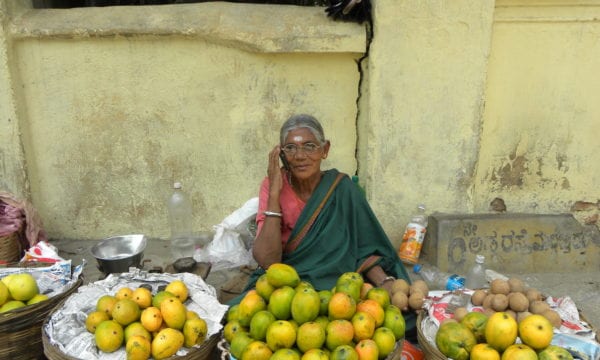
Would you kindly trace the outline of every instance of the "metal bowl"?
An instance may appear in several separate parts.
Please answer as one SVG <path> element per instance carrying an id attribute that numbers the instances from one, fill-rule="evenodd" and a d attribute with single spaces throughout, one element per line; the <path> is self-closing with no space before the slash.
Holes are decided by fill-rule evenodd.
<path id="1" fill-rule="evenodd" d="M 106 274 L 115 273 L 128 272 L 130 267 L 141 267 L 142 256 L 147 244 L 146 236 L 139 234 L 129 235 L 116 236 L 104 239 L 92 247 L 91 252 L 97 261 L 99 270 Z"/>

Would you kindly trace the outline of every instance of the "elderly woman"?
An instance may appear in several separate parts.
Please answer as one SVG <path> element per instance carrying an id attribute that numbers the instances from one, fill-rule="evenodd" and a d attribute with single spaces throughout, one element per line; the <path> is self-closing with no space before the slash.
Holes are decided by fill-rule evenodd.
<path id="1" fill-rule="evenodd" d="M 331 289 L 340 275 L 345 272 L 357 272 L 374 285 L 385 288 L 391 293 L 392 280 L 399 278 L 410 280 L 393 247 L 361 191 L 348 176 L 334 169 L 322 171 L 321 161 L 327 158 L 331 145 L 325 137 L 321 125 L 314 117 L 307 115 L 296 115 L 289 118 L 282 126 L 280 132 L 280 143 L 270 150 L 267 171 L 268 175 L 263 181 L 260 189 L 257 219 L 257 235 L 253 244 L 253 255 L 260 267 L 251 277 L 246 289 L 253 288 L 257 278 L 273 263 L 282 262 L 293 266 L 303 280 L 307 280 L 317 289 Z M 414 314 L 406 314 L 407 331 L 414 327 Z M 280 156 L 285 165 L 280 167 Z"/>

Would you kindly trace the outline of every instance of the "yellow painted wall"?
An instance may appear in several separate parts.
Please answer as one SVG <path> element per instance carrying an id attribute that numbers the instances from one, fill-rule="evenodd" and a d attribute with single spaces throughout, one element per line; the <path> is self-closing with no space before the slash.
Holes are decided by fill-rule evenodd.
<path id="1" fill-rule="evenodd" d="M 479 154 L 481 126 L 494 6 L 494 1 L 471 0 L 439 1 L 401 0 L 376 2 L 374 10 L 377 21 L 374 29 L 375 37 L 369 53 L 369 106 L 360 109 L 367 112 L 366 144 L 361 144 L 360 172 L 366 174 L 368 194 L 392 240 L 399 244 L 406 222 L 419 203 L 424 203 L 430 212 L 471 212 L 475 207 L 471 200 L 470 189 Z"/>
<path id="2" fill-rule="evenodd" d="M 505 199 L 511 211 L 533 211 L 554 213 L 568 211 L 574 201 L 583 200 L 594 202 L 600 200 L 600 163 L 598 159 L 600 152 L 600 103 L 597 98 L 600 91 L 600 73 L 598 69 L 600 54 L 600 1 L 522 1 L 526 6 L 515 7 L 516 1 L 499 1 L 496 9 L 488 78 L 486 89 L 486 103 L 482 129 L 481 151 L 473 184 L 475 203 L 484 203 L 486 194 L 496 194 Z"/>
<path id="3" fill-rule="evenodd" d="M 14 93 L 14 82 L 9 63 L 13 63 L 14 53 L 12 50 L 12 41 L 10 35 L 7 38 L 5 28 L 9 20 L 7 4 L 0 1 L 0 190 L 8 191 L 23 196 L 27 193 L 27 179 L 25 171 L 23 148 L 21 143 L 19 123 L 20 117 L 16 114 L 19 110 Z"/>
<path id="4" fill-rule="evenodd" d="M 0 0 L 0 185 L 31 199 L 41 214 L 50 237 L 96 239 L 115 234 L 142 232 L 151 237 L 167 237 L 165 201 L 173 181 L 180 180 L 193 197 L 196 231 L 209 230 L 256 193 L 265 173 L 267 152 L 277 141 L 277 132 L 283 120 L 295 112 L 309 112 L 320 118 L 333 147 L 325 166 L 359 174 L 373 208 L 393 241 L 398 244 L 405 224 L 417 203 L 425 203 L 430 212 L 459 213 L 486 212 L 493 197 L 504 197 L 510 212 L 565 213 L 576 200 L 597 202 L 600 169 L 594 155 L 598 153 L 598 77 L 600 0 L 415 0 L 373 1 L 373 40 L 368 46 L 366 25 L 328 20 L 322 8 L 221 3 L 59 10 L 33 10 L 20 0 Z"/>
<path id="5" fill-rule="evenodd" d="M 365 29 L 357 24 L 347 24 L 331 29 L 331 21 L 321 16 L 320 9 L 247 6 L 213 3 L 170 7 L 178 24 L 164 12 L 165 7 L 110 8 L 32 11 L 14 19 L 6 28 L 14 40 L 12 52 L 15 59 L 7 65 L 17 73 L 13 78 L 16 102 L 24 111 L 20 129 L 26 157 L 27 176 L 31 189 L 30 197 L 44 220 L 46 229 L 51 237 L 94 239 L 116 234 L 141 232 L 153 237 L 167 238 L 166 201 L 174 181 L 181 181 L 191 196 L 195 215 L 194 230 L 209 230 L 249 199 L 257 195 L 260 182 L 266 174 L 267 154 L 278 141 L 280 124 L 293 113 L 311 113 L 320 119 L 333 145 L 326 167 L 334 167 L 352 174 L 356 171 L 355 146 L 359 71 L 356 62 L 365 44 Z M 288 26 L 295 17 L 305 19 L 296 29 Z M 230 26 L 237 23 L 249 27 L 243 34 Z M 264 27 L 265 20 L 273 17 L 272 27 Z"/>

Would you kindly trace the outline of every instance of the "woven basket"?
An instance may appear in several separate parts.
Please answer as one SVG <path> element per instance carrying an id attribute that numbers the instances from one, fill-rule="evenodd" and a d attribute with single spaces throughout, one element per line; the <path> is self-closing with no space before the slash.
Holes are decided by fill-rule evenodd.
<path id="1" fill-rule="evenodd" d="M 211 358 L 211 354 L 217 343 L 220 337 L 220 333 L 217 333 L 208 338 L 200 347 L 193 347 L 185 356 L 178 356 L 174 355 L 165 360 L 206 360 Z M 57 345 L 51 343 L 46 331 L 42 331 L 43 352 L 47 359 L 52 360 L 75 360 L 79 359 L 70 356 L 61 351 Z M 43 328 L 46 328 L 46 324 L 50 318 L 49 315 L 44 323 Z M 55 307 L 56 310 L 61 307 L 62 303 Z"/>
<path id="2" fill-rule="evenodd" d="M 56 305 L 60 303 L 76 290 L 83 282 L 81 276 L 69 289 L 61 294 L 52 297 L 45 301 L 17 309 L 10 312 L 0 314 L 0 359 L 16 359 L 14 360 L 41 358 L 43 354 L 43 348 L 41 332 L 42 325 L 47 316 Z M 45 265 L 49 264 L 37 264 L 36 266 Z"/>
<path id="3" fill-rule="evenodd" d="M 425 356 L 425 359 L 430 360 L 447 360 L 448 358 L 441 353 L 435 345 L 430 343 L 425 336 L 422 331 L 421 324 L 426 313 L 427 312 L 421 311 L 418 315 L 416 322 L 417 324 L 417 336 L 418 342 Z"/>
<path id="4" fill-rule="evenodd" d="M 5 236 L 0 236 L 0 261 L 9 263 L 13 263 L 19 261 L 21 253 L 21 248 L 19 238 L 19 232 L 13 232 L 12 234 Z"/>
<path id="5" fill-rule="evenodd" d="M 424 335 L 422 330 L 421 325 L 426 316 L 429 316 L 424 312 L 420 312 L 417 318 L 417 336 L 418 342 L 427 360 L 431 359 L 436 360 L 447 360 L 448 358 L 443 355 L 435 345 L 430 343 Z M 596 334 L 596 341 L 600 342 L 600 332 L 587 320 L 582 312 L 578 310 L 580 319 L 587 323 L 590 327 Z"/>

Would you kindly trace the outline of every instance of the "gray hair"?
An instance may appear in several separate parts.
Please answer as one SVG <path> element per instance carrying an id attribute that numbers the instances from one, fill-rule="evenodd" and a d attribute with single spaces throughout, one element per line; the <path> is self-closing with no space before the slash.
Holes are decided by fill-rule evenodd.
<path id="1" fill-rule="evenodd" d="M 301 128 L 305 128 L 309 130 L 316 138 L 319 142 L 319 145 L 323 145 L 326 141 L 322 127 L 318 120 L 314 117 L 310 115 L 304 114 L 297 114 L 299 115 L 294 115 L 288 118 L 282 126 L 280 132 L 280 144 L 283 145 L 289 132 L 293 130 Z"/>

